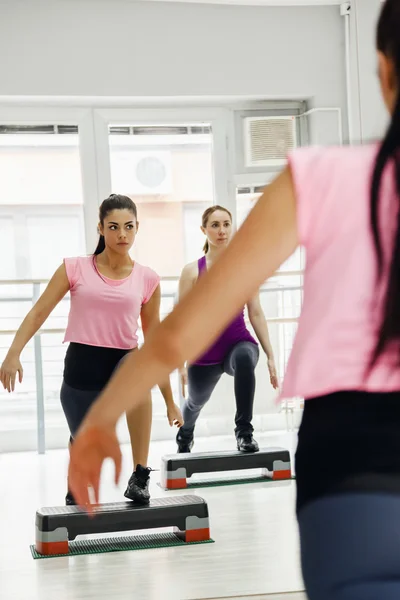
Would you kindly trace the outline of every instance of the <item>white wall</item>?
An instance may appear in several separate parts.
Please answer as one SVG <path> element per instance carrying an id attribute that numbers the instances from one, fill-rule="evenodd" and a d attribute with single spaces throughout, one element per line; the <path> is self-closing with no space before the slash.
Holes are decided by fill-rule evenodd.
<path id="1" fill-rule="evenodd" d="M 345 88 L 343 26 L 338 6 L 304 7 L 251 7 L 141 2 L 121 0 L 41 0 L 2 0 L 0 4 L 1 95 L 98 96 L 256 96 L 268 98 L 314 97 L 313 106 L 345 106 Z"/>
<path id="2" fill-rule="evenodd" d="M 353 0 L 351 17 L 352 25 L 352 82 L 353 101 L 352 113 L 354 120 L 355 138 L 367 143 L 380 137 L 386 127 L 388 120 L 386 110 L 382 101 L 377 70 L 376 39 L 377 22 L 382 5 L 382 0 Z"/>

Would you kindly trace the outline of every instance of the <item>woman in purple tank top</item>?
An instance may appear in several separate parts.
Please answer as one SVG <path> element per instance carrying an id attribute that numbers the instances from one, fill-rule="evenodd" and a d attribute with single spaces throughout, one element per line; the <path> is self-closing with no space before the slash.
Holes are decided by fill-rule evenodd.
<path id="1" fill-rule="evenodd" d="M 236 402 L 235 431 L 238 450 L 245 452 L 256 452 L 259 448 L 253 437 L 252 419 L 255 389 L 255 370 L 259 357 L 258 344 L 246 327 L 243 309 L 220 335 L 213 345 L 193 363 L 180 369 L 183 387 L 188 383 L 188 396 L 183 408 L 184 426 L 179 429 L 177 436 L 178 453 L 190 452 L 192 448 L 195 424 L 203 407 L 207 402 L 223 373 L 233 376 Z M 210 268 L 229 242 L 232 232 L 232 216 L 228 210 L 220 206 L 214 206 L 207 209 L 202 216 L 202 231 L 207 237 L 203 250 L 205 255 L 198 260 L 185 266 L 182 272 L 179 285 L 179 295 L 180 299 L 194 286 L 198 278 Z M 278 383 L 272 348 L 270 342 L 266 321 L 258 295 L 247 303 L 250 322 L 267 357 L 271 384 L 276 390 Z"/>

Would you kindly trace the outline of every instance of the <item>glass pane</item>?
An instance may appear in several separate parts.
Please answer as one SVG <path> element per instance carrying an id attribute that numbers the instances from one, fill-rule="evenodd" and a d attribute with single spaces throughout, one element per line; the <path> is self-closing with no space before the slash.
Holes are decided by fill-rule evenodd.
<path id="1" fill-rule="evenodd" d="M 113 192 L 128 195 L 137 204 L 140 226 L 133 250 L 133 255 L 139 262 L 152 268 L 162 277 L 179 276 L 183 265 L 200 256 L 203 243 L 203 237 L 200 231 L 201 213 L 214 202 L 213 179 L 212 136 L 210 126 L 181 125 L 174 127 L 144 127 L 136 128 L 131 125 L 110 128 L 110 153 L 112 184 Z M 116 130 L 131 133 L 127 135 L 116 134 Z"/>
<path id="2" fill-rule="evenodd" d="M 64 213 L 60 210 L 58 216 L 53 216 L 44 214 L 39 216 L 27 216 L 26 220 L 28 236 L 28 246 L 30 250 L 30 259 L 31 275 L 32 279 L 49 279 L 57 268 L 59 267 L 64 257 L 80 255 L 85 253 L 84 248 L 83 216 L 80 211 L 75 214 Z"/>
<path id="3" fill-rule="evenodd" d="M 0 255 L 3 257 L 7 257 L 7 260 L 1 260 L 0 267 L 0 279 L 16 279 L 16 253 L 14 233 L 13 220 L 13 216 L 2 216 L 0 212 Z"/>
<path id="4" fill-rule="evenodd" d="M 24 133 L 0 134 L 0 252 L 8 258 L 1 267 L 0 280 L 12 279 L 23 280 L 39 279 L 48 280 L 65 257 L 85 254 L 83 203 L 78 134 L 59 134 L 57 127 L 48 126 L 55 133 Z M 22 354 L 24 373 L 23 383 L 16 386 L 16 391 L 12 396 L 0 389 L 0 435 L 8 435 L 15 430 L 15 439 L 20 438 L 21 447 L 25 447 L 23 437 L 36 440 L 36 384 L 34 344 L 30 342 Z M 41 335 L 46 423 L 46 435 L 48 439 L 68 431 L 58 398 L 63 372 L 63 360 L 66 348 L 62 344 L 63 333 Z M 32 305 L 34 296 L 43 291 L 45 285 L 37 286 L 35 292 L 32 283 L 0 286 L 0 362 L 14 339 L 12 333 L 5 335 L 5 331 L 15 331 Z M 68 296 L 57 307 L 44 325 L 45 329 L 65 329 L 69 305 Z M 14 448 L 19 449 L 16 441 Z"/>
<path id="5" fill-rule="evenodd" d="M 138 127 L 130 125 L 111 127 L 109 136 L 112 185 L 113 192 L 128 195 L 137 205 L 140 226 L 132 254 L 137 261 L 152 268 L 163 278 L 162 283 L 161 318 L 165 317 L 173 307 L 177 292 L 178 279 L 184 265 L 201 257 L 204 237 L 200 229 L 202 212 L 214 203 L 212 138 L 211 127 L 207 125 L 196 126 L 184 124 L 172 127 Z M 165 407 L 160 391 L 156 387 L 153 391 L 154 411 L 156 416 L 165 416 Z M 179 382 L 176 372 L 170 377 L 175 399 L 179 399 Z"/>

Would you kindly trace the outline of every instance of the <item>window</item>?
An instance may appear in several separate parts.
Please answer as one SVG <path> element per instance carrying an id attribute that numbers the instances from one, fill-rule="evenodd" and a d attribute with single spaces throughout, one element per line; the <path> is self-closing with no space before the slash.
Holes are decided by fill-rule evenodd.
<path id="1" fill-rule="evenodd" d="M 165 317 L 172 309 L 177 295 L 177 283 L 183 266 L 201 256 L 204 239 L 200 229 L 202 212 L 214 202 L 213 169 L 213 141 L 211 127 L 207 125 L 184 124 L 177 126 L 137 126 L 131 124 L 110 127 L 109 134 L 112 192 L 128 195 L 138 206 L 139 231 L 131 254 L 137 261 L 152 268 L 162 277 L 166 278 L 162 283 L 161 318 Z M 165 411 L 164 402 L 157 387 L 153 392 L 154 415 L 164 418 Z M 179 399 L 179 384 L 177 372 L 170 377 L 175 399 Z"/>
<path id="2" fill-rule="evenodd" d="M 48 280 L 65 256 L 85 255 L 85 243 L 78 127 L 68 128 L 50 125 L 36 127 L 0 126 L 0 252 L 8 259 L 1 262 L 0 280 Z M 37 394 L 34 350 L 32 341 L 23 352 L 24 380 L 12 397 L 0 388 L 0 399 L 2 410 L 0 434 L 11 434 L 13 430 L 25 430 L 36 437 L 36 400 Z M 51 436 L 57 427 L 64 431 L 67 439 L 67 429 L 59 400 L 59 391 L 62 379 L 65 348 L 61 343 L 63 337 L 61 333 L 41 335 L 45 411 L 47 433 Z M 0 285 L 0 330 L 13 331 L 17 328 L 37 297 L 44 290 L 44 284 Z M 69 305 L 68 297 L 59 304 L 44 327 L 50 329 L 65 329 Z M 0 351 L 2 360 L 13 339 L 12 333 L 0 336 Z"/>
<path id="3" fill-rule="evenodd" d="M 113 192 L 128 195 L 137 204 L 140 227 L 133 251 L 134 257 L 141 263 L 151 267 L 162 277 L 179 276 L 183 266 L 201 255 L 203 237 L 200 231 L 201 215 L 208 206 L 214 203 L 212 137 L 210 126 L 202 125 L 157 126 L 137 127 L 129 125 L 110 127 L 110 152 L 112 187 Z"/>

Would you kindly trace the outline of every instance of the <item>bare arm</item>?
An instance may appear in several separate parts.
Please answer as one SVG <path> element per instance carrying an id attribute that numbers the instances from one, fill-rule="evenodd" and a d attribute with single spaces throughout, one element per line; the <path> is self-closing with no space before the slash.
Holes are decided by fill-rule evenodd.
<path id="1" fill-rule="evenodd" d="M 267 357 L 271 383 L 275 390 L 278 386 L 278 382 L 272 346 L 270 340 L 267 322 L 261 305 L 259 293 L 257 293 L 247 305 L 248 307 L 249 319 L 259 341 Z"/>
<path id="2" fill-rule="evenodd" d="M 149 336 L 147 341 L 139 352 L 133 353 L 110 382 L 90 411 L 85 425 L 114 425 L 122 413 L 137 406 L 151 387 L 166 378 L 168 374 L 186 361 L 195 359 L 212 343 L 250 298 L 254 296 L 261 285 L 294 251 L 298 245 L 295 198 L 291 173 L 288 167 L 266 190 L 227 249 L 209 271 L 183 299 L 175 309 Z M 135 377 L 137 372 L 141 374 L 140 378 Z"/>
<path id="3" fill-rule="evenodd" d="M 142 306 L 141 313 L 142 328 L 145 340 L 147 340 L 150 332 L 160 324 L 161 289 L 159 284 L 148 302 Z M 159 381 L 159 388 L 165 401 L 168 413 L 168 416 L 171 426 L 176 420 L 179 425 L 183 424 L 179 418 L 180 414 L 176 415 L 174 411 L 177 407 L 175 405 L 170 382 L 169 373 L 162 384 Z M 173 417 L 171 420 L 169 416 Z"/>
<path id="4" fill-rule="evenodd" d="M 193 287 L 197 279 L 198 271 L 197 262 L 195 263 L 191 263 L 186 265 L 182 271 L 179 282 L 178 292 L 180 301 L 188 294 Z M 186 393 L 185 387 L 188 383 L 187 366 L 185 361 L 179 368 L 179 372 L 181 381 L 181 387 L 182 395 L 185 399 Z"/>
<path id="5" fill-rule="evenodd" d="M 0 379 L 4 388 L 10 391 L 14 391 L 16 373 L 19 372 L 19 380 L 22 381 L 22 368 L 19 361 L 20 355 L 25 346 L 41 327 L 56 306 L 62 299 L 69 290 L 69 283 L 64 264 L 62 264 L 53 275 L 45 290 L 36 303 L 27 315 L 20 326 L 0 370 Z"/>
<path id="6" fill-rule="evenodd" d="M 183 297 L 187 295 L 193 287 L 197 279 L 197 264 L 191 263 L 183 268 L 180 278 L 179 283 L 179 301 L 183 300 Z"/>

